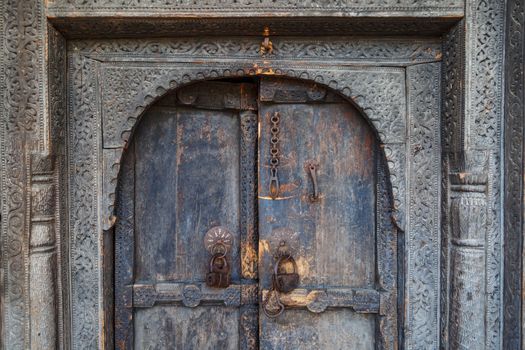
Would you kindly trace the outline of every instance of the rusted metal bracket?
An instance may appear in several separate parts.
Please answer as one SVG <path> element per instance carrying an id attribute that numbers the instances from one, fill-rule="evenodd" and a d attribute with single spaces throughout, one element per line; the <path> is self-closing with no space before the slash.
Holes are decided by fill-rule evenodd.
<path id="1" fill-rule="evenodd" d="M 284 307 L 289 308 L 305 308 L 314 313 L 319 313 L 323 312 L 328 308 L 349 308 L 359 313 L 380 313 L 380 292 L 370 289 L 344 288 L 334 288 L 336 289 L 318 290 L 296 289 L 289 293 L 283 293 L 279 294 L 279 300 Z M 263 301 L 270 297 L 271 290 L 263 290 L 262 295 Z"/>
<path id="2" fill-rule="evenodd" d="M 137 284 L 133 285 L 133 307 L 142 308 L 152 307 L 157 304 L 181 304 L 187 307 L 195 307 L 201 304 L 222 304 L 226 306 L 238 307 L 242 305 L 251 305 L 257 303 L 257 298 L 249 295 L 257 296 L 257 285 L 243 285 L 233 284 L 226 288 L 220 289 L 214 288 L 210 288 L 204 283 L 191 284 L 181 283 L 161 283 L 157 284 Z"/>
<path id="3" fill-rule="evenodd" d="M 305 170 L 310 177 L 312 181 L 312 187 L 313 185 L 312 193 L 309 197 L 310 202 L 317 202 L 319 199 L 319 191 L 317 177 L 317 171 L 319 167 L 319 163 L 317 161 L 313 160 L 309 160 L 305 162 L 304 167 Z"/>
<path id="4" fill-rule="evenodd" d="M 267 54 L 272 54 L 273 50 L 273 44 L 270 40 L 269 35 L 270 37 L 270 31 L 269 27 L 265 27 L 263 31 L 263 36 L 264 38 L 262 44 L 261 42 L 260 51 L 261 56 L 263 56 Z"/>

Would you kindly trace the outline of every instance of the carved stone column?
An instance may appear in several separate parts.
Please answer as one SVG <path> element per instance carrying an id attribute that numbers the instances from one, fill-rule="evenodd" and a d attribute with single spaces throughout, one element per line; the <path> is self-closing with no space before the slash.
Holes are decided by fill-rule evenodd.
<path id="1" fill-rule="evenodd" d="M 57 278 L 56 273 L 55 220 L 55 212 L 56 196 L 54 170 L 54 162 L 52 157 L 37 154 L 32 156 L 31 161 L 31 218 L 30 241 L 29 278 L 31 325 L 31 349 L 57 349 L 57 315 L 56 282 Z"/>
<path id="2" fill-rule="evenodd" d="M 487 162 L 488 158 L 485 153 L 479 153 L 473 156 L 468 155 L 466 160 L 453 169 L 449 176 L 450 186 L 450 217 L 451 239 L 450 245 L 451 275 L 450 300 L 451 304 L 449 333 L 451 349 L 483 349 L 485 345 L 485 322 L 484 317 L 486 305 L 485 287 L 486 275 L 486 251 L 487 191 Z"/>

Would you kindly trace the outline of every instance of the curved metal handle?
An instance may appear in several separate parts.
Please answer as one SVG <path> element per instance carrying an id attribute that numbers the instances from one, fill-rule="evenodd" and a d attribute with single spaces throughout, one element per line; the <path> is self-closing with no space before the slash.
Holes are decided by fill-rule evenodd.
<path id="1" fill-rule="evenodd" d="M 226 258 L 226 255 L 222 253 L 215 253 L 210 260 L 209 265 L 209 270 L 211 271 L 213 267 L 214 267 L 218 266 L 216 265 L 217 261 L 222 261 L 221 269 L 228 269 L 229 267 L 228 262 Z"/>
<path id="2" fill-rule="evenodd" d="M 319 165 L 316 161 L 310 160 L 305 163 L 305 169 L 310 176 L 312 180 L 313 186 L 313 193 L 309 196 L 310 202 L 314 202 L 318 201 L 319 197 L 319 194 L 317 178 L 317 170 L 319 166 Z"/>

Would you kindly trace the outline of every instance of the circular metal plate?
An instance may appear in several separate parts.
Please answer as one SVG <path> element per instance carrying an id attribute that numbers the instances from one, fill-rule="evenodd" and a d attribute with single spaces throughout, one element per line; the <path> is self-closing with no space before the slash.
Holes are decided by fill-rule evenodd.
<path id="1" fill-rule="evenodd" d="M 227 228 L 220 226 L 215 226 L 208 230 L 205 236 L 204 241 L 205 246 L 208 251 L 212 254 L 217 253 L 216 249 L 220 249 L 220 246 L 222 246 L 226 249 L 225 253 L 230 250 L 233 244 L 233 236 L 231 232 Z"/>

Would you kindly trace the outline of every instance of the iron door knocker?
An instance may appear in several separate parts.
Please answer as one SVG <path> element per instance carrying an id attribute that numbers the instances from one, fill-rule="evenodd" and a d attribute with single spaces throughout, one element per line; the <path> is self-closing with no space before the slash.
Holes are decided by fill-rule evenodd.
<path id="1" fill-rule="evenodd" d="M 297 265 L 295 260 L 290 254 L 280 256 L 275 264 L 274 268 L 273 279 L 273 285 L 275 289 L 279 292 L 284 293 L 288 293 L 297 288 L 299 281 L 299 275 L 297 272 Z M 283 270 L 282 265 L 286 262 L 291 262 L 293 266 L 293 272 L 290 273 Z"/>
<path id="2" fill-rule="evenodd" d="M 206 248 L 212 256 L 209 262 L 208 271 L 206 275 L 206 282 L 207 286 L 215 288 L 226 288 L 230 285 L 231 273 L 231 267 L 229 263 L 227 255 L 233 244 L 233 236 L 227 228 L 220 226 L 215 226 L 208 230 L 204 238 L 204 243 Z"/>
<path id="3" fill-rule="evenodd" d="M 222 251 L 218 251 L 214 254 L 210 260 L 209 267 L 209 271 L 206 276 L 206 283 L 209 287 L 218 288 L 227 288 L 230 284 L 230 275 L 231 277 L 230 268 L 226 255 L 227 251 L 222 244 L 217 244 L 217 247 L 222 246 Z"/>
<path id="4" fill-rule="evenodd" d="M 280 293 L 288 293 L 297 288 L 299 284 L 299 275 L 296 261 L 288 251 L 284 240 L 280 245 L 273 271 L 272 278 L 272 286 L 263 300 L 262 305 L 263 311 L 268 318 L 275 318 L 281 315 L 285 308 L 279 297 Z M 293 266 L 293 272 L 286 272 L 283 268 L 283 263 L 290 262 Z"/>

